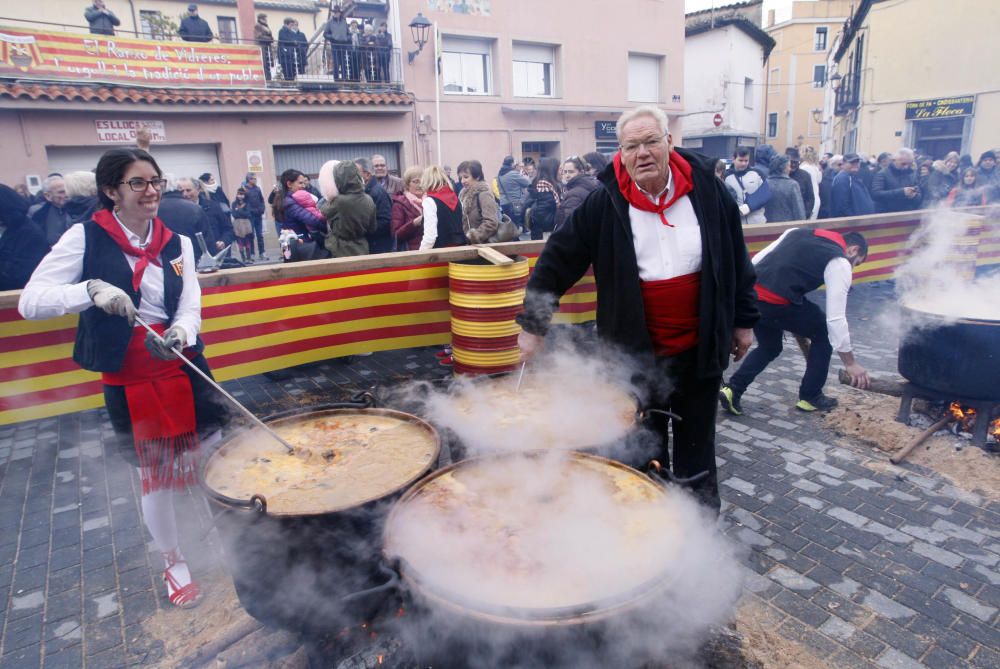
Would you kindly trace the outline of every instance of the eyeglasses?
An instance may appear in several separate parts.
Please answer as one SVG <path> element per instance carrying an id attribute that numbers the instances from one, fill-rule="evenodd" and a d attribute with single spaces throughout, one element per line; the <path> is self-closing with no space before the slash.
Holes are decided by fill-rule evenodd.
<path id="1" fill-rule="evenodd" d="M 642 146 L 648 151 L 652 151 L 660 147 L 664 138 L 666 137 L 667 133 L 664 133 L 655 139 L 650 139 L 639 142 L 630 142 L 626 144 L 620 144 L 619 147 L 622 153 L 632 154 L 638 151 Z"/>
<path id="2" fill-rule="evenodd" d="M 144 192 L 151 185 L 157 192 L 162 192 L 167 184 L 167 180 L 162 178 L 153 179 L 148 181 L 140 178 L 134 178 L 127 181 L 118 182 L 118 185 L 127 184 L 133 192 Z"/>

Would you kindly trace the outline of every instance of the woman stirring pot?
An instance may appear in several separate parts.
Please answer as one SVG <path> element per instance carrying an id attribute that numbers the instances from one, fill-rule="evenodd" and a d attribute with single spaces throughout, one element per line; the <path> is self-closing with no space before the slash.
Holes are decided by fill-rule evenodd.
<path id="1" fill-rule="evenodd" d="M 171 232 L 156 215 L 165 182 L 153 157 L 141 149 L 121 148 L 105 152 L 95 170 L 101 207 L 89 221 L 70 227 L 36 269 L 19 299 L 19 311 L 26 319 L 42 319 L 80 312 L 73 358 L 82 368 L 102 373 L 105 402 L 122 456 L 137 468 L 142 486 L 142 517 L 165 561 L 164 577 L 170 602 L 185 609 L 198 604 L 201 594 L 179 548 L 172 493 L 196 481 L 196 455 L 200 435 L 210 435 L 203 443 L 218 439 L 218 429 L 226 422 L 227 412 L 206 382 L 191 373 L 170 349 L 181 349 L 202 370 L 209 373 L 198 335 L 201 326 L 200 294 L 191 239 Z M 133 325 L 137 315 L 162 335 L 162 340 Z"/>

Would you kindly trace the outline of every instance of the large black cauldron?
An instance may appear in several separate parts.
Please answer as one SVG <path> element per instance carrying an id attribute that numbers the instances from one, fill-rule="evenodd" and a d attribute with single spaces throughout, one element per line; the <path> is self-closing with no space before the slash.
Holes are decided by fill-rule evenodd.
<path id="1" fill-rule="evenodd" d="M 1000 400 L 1000 321 L 962 318 L 956 321 L 901 304 L 902 322 L 916 325 L 901 337 L 898 355 L 898 369 L 901 375 L 913 383 L 955 399 Z"/>
<path id="2" fill-rule="evenodd" d="M 387 508 L 407 488 L 434 465 L 441 445 L 435 429 L 415 416 L 386 409 L 358 408 L 355 403 L 332 408 L 265 419 L 275 429 L 324 416 L 335 420 L 350 415 L 377 416 L 411 424 L 427 432 L 431 452 L 421 452 L 419 474 L 385 488 L 366 487 L 359 503 L 346 508 L 319 509 L 306 513 L 282 512 L 268 507 L 266 489 L 245 499 L 233 499 L 210 486 L 211 471 L 243 435 L 235 434 L 206 459 L 202 469 L 202 480 L 224 548 L 239 601 L 249 614 L 265 624 L 313 634 L 330 633 L 370 618 L 395 591 L 398 577 L 381 563 L 381 537 Z M 379 447 L 371 446 L 371 463 L 360 467 L 348 485 L 363 487 L 365 467 L 378 467 Z M 336 446 L 336 431 L 332 431 L 330 446 Z"/>

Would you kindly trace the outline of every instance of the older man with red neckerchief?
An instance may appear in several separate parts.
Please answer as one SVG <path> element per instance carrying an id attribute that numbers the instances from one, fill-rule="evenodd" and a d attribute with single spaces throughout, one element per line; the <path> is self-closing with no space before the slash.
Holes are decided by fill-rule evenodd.
<path id="1" fill-rule="evenodd" d="M 689 485 L 699 501 L 718 512 L 720 505 L 715 460 L 715 422 L 717 395 L 730 356 L 739 361 L 752 343 L 752 328 L 758 318 L 753 268 L 744 242 L 738 208 L 714 174 L 713 161 L 694 153 L 674 149 L 665 114 L 656 107 L 642 106 L 625 113 L 618 121 L 619 154 L 598 176 L 601 185 L 548 240 L 528 283 L 524 312 L 517 319 L 523 330 L 518 340 L 526 360 L 540 348 L 559 299 L 593 265 L 597 292 L 597 327 L 600 337 L 634 355 L 649 392 L 648 405 L 675 413 L 681 420 L 657 416 L 653 428 L 663 437 L 658 459 L 668 464 L 668 434 L 674 435 L 672 471 L 679 478 L 700 477 Z"/>

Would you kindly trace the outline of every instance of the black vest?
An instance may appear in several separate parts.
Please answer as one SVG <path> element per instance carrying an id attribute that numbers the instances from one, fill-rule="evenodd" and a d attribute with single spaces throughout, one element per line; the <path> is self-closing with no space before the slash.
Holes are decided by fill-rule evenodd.
<path id="1" fill-rule="evenodd" d="M 438 198 L 428 195 L 435 202 L 437 214 L 437 238 L 433 248 L 438 248 L 465 245 L 467 241 L 465 237 L 462 220 L 462 209 L 460 203 L 456 204 L 456 209 L 452 210 Z"/>
<path id="2" fill-rule="evenodd" d="M 833 259 L 846 257 L 845 251 L 833 240 L 816 235 L 812 229 L 797 228 L 789 232 L 785 239 L 755 266 L 758 284 L 795 304 L 801 304 L 805 294 L 814 290 L 824 283 L 824 272 L 827 265 Z"/>
<path id="3" fill-rule="evenodd" d="M 85 369 L 97 372 L 115 372 L 120 370 L 133 329 L 123 317 L 109 315 L 93 305 L 80 314 L 73 355 L 74 361 Z M 85 233 L 85 249 L 83 257 L 81 282 L 99 278 L 124 290 L 138 309 L 140 294 L 132 289 L 133 272 L 125 255 L 115 241 L 94 220 L 83 222 Z M 169 261 L 181 257 L 182 247 L 179 235 L 173 234 L 161 253 L 160 260 L 164 268 L 165 309 L 170 323 L 173 319 L 183 287 L 183 278 L 170 268 Z"/>

